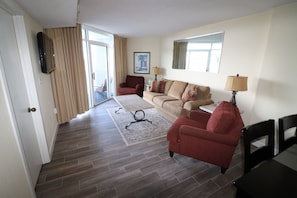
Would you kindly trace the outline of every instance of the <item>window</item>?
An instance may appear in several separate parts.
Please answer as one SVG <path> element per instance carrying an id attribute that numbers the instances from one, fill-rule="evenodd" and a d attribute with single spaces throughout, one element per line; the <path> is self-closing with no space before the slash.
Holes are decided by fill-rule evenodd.
<path id="1" fill-rule="evenodd" d="M 207 72 L 218 73 L 219 71 L 220 60 L 224 36 L 224 32 L 218 32 L 220 33 L 215 33 L 201 36 L 193 37 L 174 41 L 173 46 L 173 60 L 172 69 L 185 69 L 191 71 Z"/>
<path id="2" fill-rule="evenodd" d="M 210 42 L 208 43 L 188 43 L 187 49 L 186 68 L 187 69 L 191 71 L 212 72 L 217 73 L 219 68 L 220 56 L 221 53 L 222 43 L 218 43 Z"/>

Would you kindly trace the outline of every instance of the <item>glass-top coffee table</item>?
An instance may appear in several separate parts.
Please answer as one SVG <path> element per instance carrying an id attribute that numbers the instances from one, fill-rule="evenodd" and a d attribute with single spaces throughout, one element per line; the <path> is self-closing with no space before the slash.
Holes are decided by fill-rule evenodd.
<path id="1" fill-rule="evenodd" d="M 147 102 L 137 95 L 135 94 L 131 94 L 133 95 L 127 95 L 115 96 L 113 97 L 115 101 L 119 104 L 120 108 L 114 113 L 118 113 L 118 111 L 122 109 L 126 111 L 131 113 L 134 119 L 134 121 L 132 121 L 127 125 L 125 126 L 126 130 L 131 124 L 139 122 L 146 121 L 150 123 L 152 123 L 153 122 L 145 118 L 145 112 L 142 110 L 147 109 L 155 107 L 154 106 Z"/>

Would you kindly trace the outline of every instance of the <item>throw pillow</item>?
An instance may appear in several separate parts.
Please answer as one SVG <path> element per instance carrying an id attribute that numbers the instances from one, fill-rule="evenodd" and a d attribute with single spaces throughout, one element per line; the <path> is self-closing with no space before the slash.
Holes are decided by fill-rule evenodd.
<path id="1" fill-rule="evenodd" d="M 197 95 L 197 86 L 192 86 L 189 90 L 188 88 L 188 92 L 187 90 L 185 94 L 184 93 L 182 99 L 180 101 L 180 105 L 183 106 L 185 102 L 186 103 L 188 101 L 195 100 Z"/>
<path id="2" fill-rule="evenodd" d="M 152 82 L 150 90 L 152 92 L 164 93 L 165 85 L 165 81 L 162 80 L 160 81 L 155 80 L 153 81 Z"/>
<path id="3" fill-rule="evenodd" d="M 159 81 L 155 80 L 153 81 L 152 81 L 150 89 L 151 92 L 158 92 L 158 82 Z"/>

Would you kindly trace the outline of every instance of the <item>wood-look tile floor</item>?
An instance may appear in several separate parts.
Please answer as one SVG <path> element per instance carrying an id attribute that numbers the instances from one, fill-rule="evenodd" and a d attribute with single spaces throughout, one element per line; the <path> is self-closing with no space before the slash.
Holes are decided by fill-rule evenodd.
<path id="1" fill-rule="evenodd" d="M 117 106 L 114 100 L 109 100 L 74 119 L 68 123 L 61 125 L 58 132 L 51 162 L 43 166 L 36 187 L 36 193 L 37 197 L 100 197 L 108 198 L 115 197 L 123 198 L 162 197 L 197 197 L 201 198 L 205 197 L 218 198 L 234 197 L 236 190 L 232 183 L 237 178 L 242 175 L 242 163 L 241 148 L 237 148 L 230 167 L 225 174 L 221 174 L 219 167 L 184 156 L 175 154 L 173 158 L 169 158 L 168 147 L 168 143 L 165 137 L 151 141 L 127 147 L 113 122 L 105 109 Z"/>

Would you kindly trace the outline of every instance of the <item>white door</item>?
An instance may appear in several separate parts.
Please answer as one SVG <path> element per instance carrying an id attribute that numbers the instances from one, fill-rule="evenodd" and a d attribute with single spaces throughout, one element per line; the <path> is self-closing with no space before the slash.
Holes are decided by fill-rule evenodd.
<path id="1" fill-rule="evenodd" d="M 12 16 L 4 10 L 0 8 L 0 54 L 4 68 L 0 68 L 0 69 L 4 71 L 4 78 L 6 78 L 6 82 L 8 90 L 8 95 L 10 96 L 12 109 L 13 109 L 17 126 L 19 133 L 20 142 L 21 142 L 26 163 L 29 173 L 31 177 L 32 185 L 36 184 L 41 167 L 42 163 L 42 160 L 37 138 L 35 131 L 32 115 L 34 112 L 34 108 L 29 106 L 29 100 L 26 87 L 23 73 L 14 29 L 13 20 Z M 29 107 L 32 111 L 28 112 Z"/>

